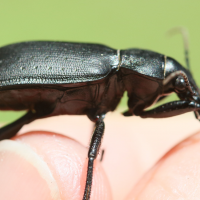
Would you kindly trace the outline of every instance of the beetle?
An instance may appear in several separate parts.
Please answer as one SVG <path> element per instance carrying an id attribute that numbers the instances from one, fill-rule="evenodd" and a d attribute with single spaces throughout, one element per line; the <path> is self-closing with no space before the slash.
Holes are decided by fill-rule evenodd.
<path id="1" fill-rule="evenodd" d="M 199 119 L 200 103 L 200 92 L 195 82 L 189 69 L 185 68 L 175 60 L 162 54 L 147 50 L 135 49 L 116 50 L 103 45 L 98 44 L 63 42 L 39 41 L 32 41 L 13 44 L 5 46 L 0 48 L 0 110 L 27 110 L 26 114 L 14 122 L 0 129 L 0 140 L 8 139 L 14 136 L 23 125 L 31 122 L 39 118 L 43 118 L 62 114 L 75 115 L 87 115 L 91 121 L 95 122 L 95 129 L 90 144 L 88 155 L 88 163 L 86 184 L 84 192 L 83 200 L 89 200 L 92 186 L 93 167 L 93 163 L 97 156 L 101 144 L 101 140 L 104 132 L 104 117 L 107 112 L 115 110 L 122 97 L 126 90 L 129 98 L 128 103 L 129 110 L 123 113 L 125 117 L 135 115 L 144 118 L 164 118 L 179 115 L 187 112 L 194 111 L 196 118 Z M 149 110 L 144 110 L 173 92 L 176 93 L 180 99 L 179 101 L 173 101 Z M 187 50 L 186 52 L 186 60 L 188 64 Z"/>

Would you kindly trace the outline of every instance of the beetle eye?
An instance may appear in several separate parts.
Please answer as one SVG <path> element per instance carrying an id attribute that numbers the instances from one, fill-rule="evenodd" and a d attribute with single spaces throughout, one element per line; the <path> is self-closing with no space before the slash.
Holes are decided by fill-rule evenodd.
<path id="1" fill-rule="evenodd" d="M 185 82 L 182 76 L 180 76 L 176 78 L 174 87 L 176 87 L 174 88 L 178 90 L 181 91 L 185 90 L 186 86 Z"/>

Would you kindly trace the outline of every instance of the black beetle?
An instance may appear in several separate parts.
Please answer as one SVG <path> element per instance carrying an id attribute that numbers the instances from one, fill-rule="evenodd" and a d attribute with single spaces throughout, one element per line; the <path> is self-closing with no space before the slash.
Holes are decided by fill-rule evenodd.
<path id="1" fill-rule="evenodd" d="M 186 69 L 174 59 L 152 51 L 138 49 L 116 50 L 103 45 L 95 44 L 38 41 L 34 42 L 26 42 L 9 45 L 0 48 L 0 110 L 28 110 L 27 114 L 16 121 L 0 129 L 0 140 L 13 137 L 22 126 L 36 119 L 62 114 L 77 115 L 86 115 L 97 124 L 92 137 L 88 154 L 88 167 L 87 178 L 83 200 L 89 200 L 90 196 L 92 183 L 93 163 L 97 156 L 104 130 L 104 114 L 115 109 L 126 90 L 129 98 L 128 104 L 129 110 L 123 114 L 127 116 L 137 115 L 143 118 L 163 118 L 177 115 L 192 111 L 194 111 L 197 119 L 199 118 L 200 102 L 200 92 L 189 70 Z M 172 92 L 177 94 L 180 100 L 164 104 L 151 110 L 145 111 L 146 108 L 159 101 Z"/>

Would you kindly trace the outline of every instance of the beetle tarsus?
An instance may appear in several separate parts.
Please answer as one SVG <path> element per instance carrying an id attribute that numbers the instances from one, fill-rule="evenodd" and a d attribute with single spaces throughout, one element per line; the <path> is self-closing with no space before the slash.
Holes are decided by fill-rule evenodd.
<path id="1" fill-rule="evenodd" d="M 163 118 L 175 116 L 189 112 L 193 111 L 195 112 L 200 110 L 200 104 L 198 104 L 193 101 L 172 101 L 174 102 L 170 102 L 157 107 L 151 110 L 141 112 L 139 115 L 140 116 L 143 118 Z"/>
<path id="2" fill-rule="evenodd" d="M 100 162 L 102 162 L 104 157 L 105 151 L 106 150 L 102 149 L 101 154 Z"/>
<path id="3" fill-rule="evenodd" d="M 89 150 L 88 155 L 88 164 L 87 173 L 86 184 L 84 192 L 83 200 L 89 200 L 90 198 L 92 184 L 93 170 L 93 165 L 94 161 L 96 158 L 98 154 L 101 143 L 102 137 L 103 137 L 104 129 L 105 126 L 103 120 L 104 116 L 101 116 L 96 123 L 96 127 L 94 131 L 93 136 L 92 136 Z"/>
<path id="4" fill-rule="evenodd" d="M 133 114 L 129 111 L 124 111 L 126 112 L 122 113 L 124 117 L 125 116 L 128 117 L 129 116 L 133 116 Z"/>

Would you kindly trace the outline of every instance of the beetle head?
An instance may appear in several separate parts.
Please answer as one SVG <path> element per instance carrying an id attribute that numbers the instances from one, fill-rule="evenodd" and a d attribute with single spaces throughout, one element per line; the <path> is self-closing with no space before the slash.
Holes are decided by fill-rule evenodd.
<path id="1" fill-rule="evenodd" d="M 179 63 L 175 60 L 171 58 L 168 57 L 167 59 L 165 71 L 166 75 L 166 77 L 163 82 L 164 87 L 164 91 L 171 92 L 175 92 L 181 100 L 190 101 L 200 104 L 200 91 L 195 81 L 194 80 L 190 71 L 186 69 Z M 200 113 L 199 111 L 195 111 L 195 114 L 198 119 L 200 119 Z"/>
<path id="2" fill-rule="evenodd" d="M 198 97 L 200 97 L 200 92 L 198 87 L 194 80 L 192 75 L 190 71 L 186 69 L 179 63 L 175 60 L 173 58 L 167 57 L 166 65 L 165 70 L 165 77 L 166 77 L 163 83 L 165 86 L 165 88 L 170 88 L 178 95 L 181 100 L 189 100 L 194 101 L 194 100 L 193 96 Z"/>
<path id="3" fill-rule="evenodd" d="M 196 84 L 194 80 L 191 78 L 190 77 L 190 82 L 188 79 L 183 76 L 180 76 L 179 74 L 179 76 L 175 78 L 174 83 L 174 89 L 176 93 L 182 101 L 183 100 L 187 100 L 195 102 L 195 103 L 200 104 L 200 93 L 199 89 Z M 195 111 L 194 113 L 196 118 L 199 120 L 200 120 L 200 111 Z"/>

